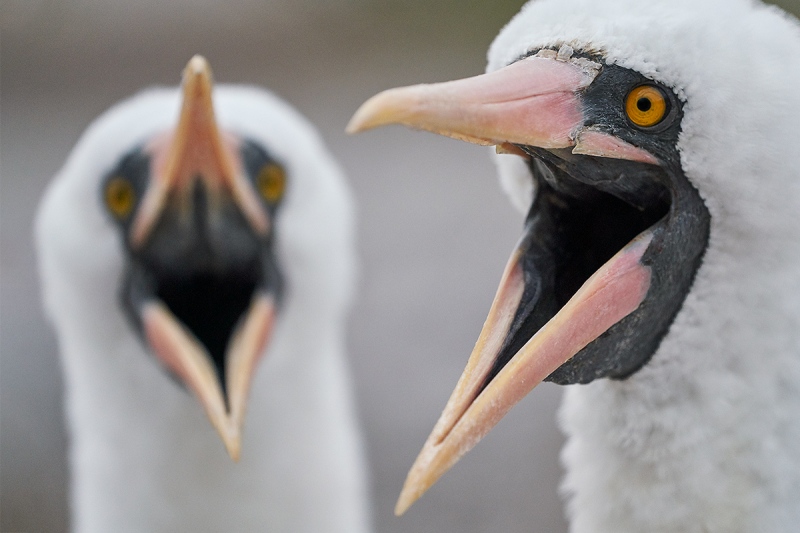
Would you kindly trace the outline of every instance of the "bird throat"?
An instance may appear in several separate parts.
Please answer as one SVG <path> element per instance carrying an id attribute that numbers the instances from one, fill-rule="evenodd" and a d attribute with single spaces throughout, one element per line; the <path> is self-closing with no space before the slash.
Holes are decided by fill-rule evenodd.
<path id="1" fill-rule="evenodd" d="M 641 261 L 653 270 L 654 281 L 648 301 L 585 347 L 545 379 L 561 384 L 587 383 L 601 377 L 624 379 L 636 372 L 652 357 L 688 293 L 708 242 L 710 216 L 697 191 L 682 174 L 679 165 L 660 167 L 629 161 L 572 154 L 569 150 L 549 150 L 520 146 L 530 156 L 529 163 L 536 194 L 525 223 L 525 231 L 518 247 L 526 279 L 524 292 L 500 352 L 484 384 L 484 389 L 531 337 L 545 325 L 592 275 L 616 253 L 644 231 L 653 233 L 653 244 Z"/>

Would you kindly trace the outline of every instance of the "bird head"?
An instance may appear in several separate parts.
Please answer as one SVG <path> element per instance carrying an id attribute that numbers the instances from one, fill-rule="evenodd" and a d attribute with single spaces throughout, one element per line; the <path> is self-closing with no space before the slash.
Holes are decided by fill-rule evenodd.
<path id="1" fill-rule="evenodd" d="M 781 102 L 789 102 L 782 89 L 800 81 L 796 68 L 789 73 L 761 42 L 767 32 L 751 31 L 758 22 L 778 29 L 773 38 L 792 51 L 798 48 L 797 27 L 773 9 L 747 2 L 530 1 L 497 38 L 490 51 L 488 73 L 468 79 L 387 90 L 364 103 L 347 126 L 350 133 L 396 123 L 496 148 L 501 179 L 515 204 L 527 210 L 524 232 L 507 264 L 487 318 L 463 374 L 407 478 L 395 512 L 401 514 L 498 423 L 509 410 L 544 379 L 562 384 L 585 384 L 600 378 L 624 380 L 639 372 L 659 350 L 680 312 L 688 329 L 710 321 L 687 299 L 696 279 L 719 274 L 733 246 L 749 245 L 753 254 L 767 253 L 784 267 L 797 257 L 797 245 L 778 242 L 771 233 L 798 203 L 797 184 L 779 164 L 786 139 L 798 137 L 780 111 Z M 719 318 L 741 306 L 742 287 L 726 287 L 705 302 Z M 749 258 L 739 258 L 748 279 L 737 280 L 749 290 L 760 273 Z M 788 204 L 768 206 L 783 194 Z M 749 175 L 768 177 L 760 183 Z"/>
<path id="2" fill-rule="evenodd" d="M 350 257 L 349 228 L 349 198 L 336 169 L 310 125 L 280 101 L 261 90 L 237 87 L 214 88 L 209 63 L 197 55 L 186 65 L 180 90 L 151 90 L 111 109 L 88 129 L 48 191 L 40 211 L 37 230 L 46 307 L 60 334 L 85 338 L 86 353 L 106 347 L 105 361 L 92 361 L 87 354 L 83 365 L 97 367 L 114 360 L 116 374 L 125 374 L 127 361 L 115 361 L 115 350 L 133 336 L 153 356 L 145 363 L 162 368 L 195 396 L 232 458 L 237 461 L 251 383 L 285 307 L 285 294 L 326 293 L 329 278 L 346 280 L 343 287 L 333 290 L 332 300 L 319 295 L 321 310 L 332 301 L 338 306 L 346 300 Z M 309 264 L 326 265 L 325 272 L 310 274 Z"/>

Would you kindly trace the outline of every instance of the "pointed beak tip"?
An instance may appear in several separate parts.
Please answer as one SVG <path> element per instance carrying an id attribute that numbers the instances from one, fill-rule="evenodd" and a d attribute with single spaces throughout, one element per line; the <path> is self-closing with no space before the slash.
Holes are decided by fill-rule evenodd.
<path id="1" fill-rule="evenodd" d="M 418 497 L 414 497 L 407 492 L 404 486 L 404 489 L 399 497 L 394 510 L 394 515 L 398 517 L 402 516 L 416 501 Z"/>
<path id="2" fill-rule="evenodd" d="M 420 465 L 419 457 L 410 470 L 405 481 L 397 501 L 394 511 L 395 516 L 401 516 L 433 486 L 443 472 L 430 476 L 430 465 Z"/>
<path id="3" fill-rule="evenodd" d="M 183 71 L 183 81 L 184 101 L 192 101 L 197 97 L 205 93 L 209 94 L 213 85 L 213 74 L 209 63 L 204 56 L 197 54 L 190 59 Z"/>
<path id="4" fill-rule="evenodd" d="M 373 96 L 364 102 L 353 115 L 348 124 L 346 130 L 348 134 L 359 133 L 374 128 L 391 124 L 405 124 L 405 120 L 414 112 L 414 106 L 417 102 L 420 85 L 387 89 Z"/>
<path id="5" fill-rule="evenodd" d="M 224 440 L 224 444 L 227 451 L 232 461 L 236 463 L 239 461 L 241 452 L 241 441 L 238 435 L 236 435 Z"/>
<path id="6" fill-rule="evenodd" d="M 358 115 L 360 109 L 352 116 L 345 129 L 345 133 L 351 135 L 359 133 L 369 128 L 364 127 L 363 122 Z"/>
<path id="7" fill-rule="evenodd" d="M 362 104 L 353 115 L 347 125 L 345 131 L 349 134 L 356 134 L 376 127 L 382 125 L 376 120 L 379 116 L 377 112 L 378 108 L 375 103 L 376 99 L 383 93 L 374 96 Z"/>
<path id="8" fill-rule="evenodd" d="M 209 62 L 205 57 L 199 54 L 195 54 L 188 62 L 185 70 L 187 74 L 198 75 L 208 74 L 209 76 L 211 71 Z"/>

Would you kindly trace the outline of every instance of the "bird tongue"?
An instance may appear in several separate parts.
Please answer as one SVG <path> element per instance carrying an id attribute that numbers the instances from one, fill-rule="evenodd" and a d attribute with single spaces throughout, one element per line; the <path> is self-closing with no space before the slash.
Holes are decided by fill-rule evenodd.
<path id="1" fill-rule="evenodd" d="M 142 307 L 142 320 L 146 338 L 159 359 L 193 391 L 202 405 L 210 421 L 219 434 L 231 458 L 236 461 L 240 454 L 241 434 L 251 380 L 255 367 L 263 352 L 274 322 L 275 309 L 272 297 L 259 293 L 253 299 L 250 306 L 231 335 L 225 357 L 225 372 L 227 401 L 217 372 L 207 350 L 189 329 L 179 321 L 164 303 L 158 300 L 149 301 Z"/>
<path id="2" fill-rule="evenodd" d="M 516 250 L 509 261 L 488 317 L 468 363 L 442 414 L 409 473 L 395 510 L 396 514 L 402 514 L 453 465 L 485 436 L 507 412 L 545 378 L 591 342 L 637 308 L 645 298 L 650 285 L 650 267 L 643 265 L 641 259 L 653 236 L 652 230 L 646 230 L 616 254 L 591 276 L 572 297 L 511 359 L 486 386 L 486 380 L 513 320 L 525 288 L 520 249 Z"/>

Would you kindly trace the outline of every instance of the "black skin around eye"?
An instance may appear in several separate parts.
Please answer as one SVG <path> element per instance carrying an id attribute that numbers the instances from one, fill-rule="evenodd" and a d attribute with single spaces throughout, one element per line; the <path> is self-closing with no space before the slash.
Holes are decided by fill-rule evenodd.
<path id="1" fill-rule="evenodd" d="M 251 140 L 245 139 L 240 149 L 246 172 L 258 189 L 258 184 L 255 182 L 261 170 L 266 166 L 273 163 L 282 167 L 281 163 L 273 158 L 262 146 Z M 266 207 L 272 216 L 280 202 L 265 202 Z"/>
<path id="2" fill-rule="evenodd" d="M 108 209 L 107 201 L 108 187 L 114 179 L 124 179 L 130 188 L 132 204 L 127 215 L 121 217 L 115 216 L 116 221 L 127 231 L 138 204 L 145 192 L 150 175 L 150 156 L 144 152 L 141 146 L 137 146 L 122 158 L 112 170 L 107 174 L 99 191 L 100 201 Z M 121 189 L 118 193 L 122 194 Z"/>

